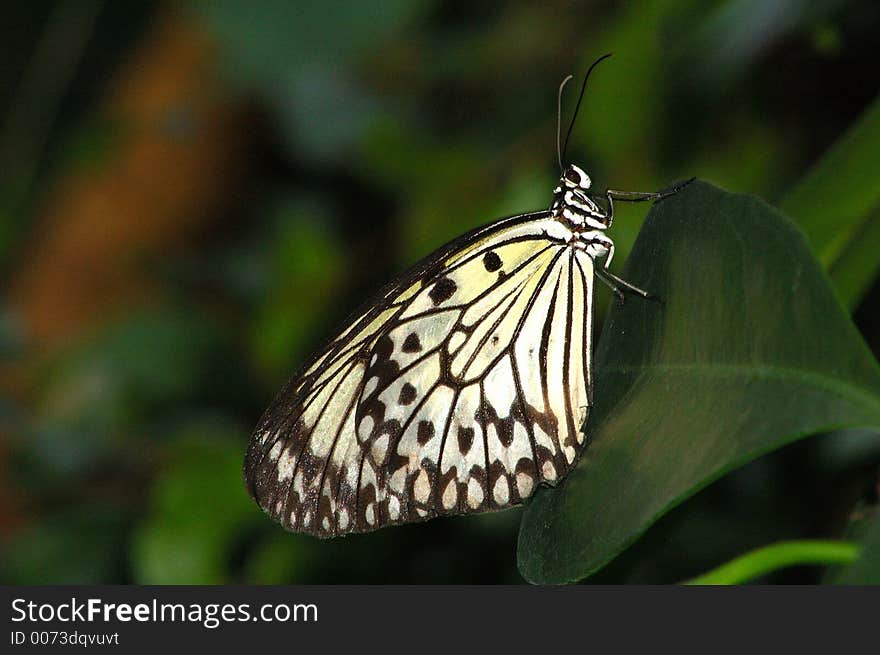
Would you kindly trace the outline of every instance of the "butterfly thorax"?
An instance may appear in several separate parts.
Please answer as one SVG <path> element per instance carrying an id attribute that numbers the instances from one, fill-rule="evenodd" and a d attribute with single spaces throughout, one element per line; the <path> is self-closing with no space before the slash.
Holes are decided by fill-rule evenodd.
<path id="1" fill-rule="evenodd" d="M 587 230 L 604 230 L 610 226 L 607 222 L 607 213 L 592 200 L 588 194 L 591 182 L 589 176 L 581 169 L 574 165 L 569 165 L 563 173 L 553 194 L 553 199 L 550 209 L 551 215 L 559 220 L 575 233 Z"/>

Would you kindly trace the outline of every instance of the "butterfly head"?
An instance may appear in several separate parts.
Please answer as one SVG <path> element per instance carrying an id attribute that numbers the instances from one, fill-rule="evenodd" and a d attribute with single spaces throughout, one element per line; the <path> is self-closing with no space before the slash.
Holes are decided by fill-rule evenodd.
<path id="1" fill-rule="evenodd" d="M 575 165 L 569 165 L 564 168 L 558 184 L 554 190 L 553 201 L 550 208 L 552 215 L 571 229 L 576 232 L 587 230 L 603 230 L 610 226 L 607 214 L 590 198 L 588 191 L 591 185 L 591 180 L 587 173 Z"/>
<path id="2" fill-rule="evenodd" d="M 562 96 L 565 86 L 572 76 L 567 76 L 560 85 L 557 102 L 557 159 L 561 172 L 560 182 L 554 191 L 553 201 L 550 208 L 551 215 L 569 228 L 577 235 L 589 231 L 604 230 L 611 226 L 611 211 L 605 211 L 594 202 L 588 194 L 591 184 L 591 179 L 584 170 L 573 164 L 563 166 L 568 144 L 584 95 L 590 74 L 599 63 L 610 57 L 610 52 L 593 62 L 585 75 L 574 111 L 563 141 L 562 136 Z"/>
<path id="3" fill-rule="evenodd" d="M 560 185 L 568 189 L 587 191 L 591 185 L 591 180 L 587 173 L 579 167 L 575 165 L 568 165 L 565 169 L 560 179 Z"/>

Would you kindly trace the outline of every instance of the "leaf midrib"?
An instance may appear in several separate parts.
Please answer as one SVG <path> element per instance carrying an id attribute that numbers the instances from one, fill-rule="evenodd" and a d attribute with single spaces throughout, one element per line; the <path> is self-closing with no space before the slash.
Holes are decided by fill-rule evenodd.
<path id="1" fill-rule="evenodd" d="M 645 375 L 654 372 L 681 375 L 685 374 L 713 378 L 732 378 L 737 377 L 775 379 L 806 384 L 822 390 L 833 391 L 841 396 L 867 406 L 880 417 L 880 384 L 876 394 L 859 386 L 854 385 L 838 377 L 805 369 L 791 368 L 761 364 L 651 364 L 644 366 L 601 366 L 597 372 L 597 379 L 606 373 L 635 374 Z"/>

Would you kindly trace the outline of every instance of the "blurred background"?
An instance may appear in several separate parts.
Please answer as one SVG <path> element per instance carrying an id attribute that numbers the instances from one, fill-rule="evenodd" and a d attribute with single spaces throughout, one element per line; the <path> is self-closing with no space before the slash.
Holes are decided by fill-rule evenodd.
<path id="1" fill-rule="evenodd" d="M 145 0 L 5 2 L 0 34 L 0 435 L 0 581 L 7 583 L 522 583 L 514 562 L 520 511 L 446 519 L 327 542 L 286 533 L 253 505 L 241 481 L 241 464 L 250 431 L 278 389 L 328 331 L 391 276 L 448 239 L 501 216 L 548 207 L 555 178 L 556 87 L 568 72 L 579 77 L 596 56 L 615 53 L 592 77 L 568 157 L 588 170 L 597 186 L 652 191 L 692 175 L 778 203 L 871 106 L 880 87 L 877 53 L 880 7 L 874 0 L 762 0 L 587 2 L 466 2 L 458 0 L 149 2 Z M 603 582 L 675 582 L 751 548 L 784 538 L 841 536 L 855 513 L 876 500 L 880 451 L 858 433 L 805 441 L 754 463 L 718 482 L 660 521 L 640 542 L 592 580 Z M 867 257 L 851 307 L 857 324 L 876 354 L 880 349 L 878 257 Z M 624 262 L 647 207 L 621 207 L 613 234 Z M 775 574 L 772 582 L 816 582 L 820 572 L 796 569 Z M 598 327 L 608 300 L 600 295 Z"/>

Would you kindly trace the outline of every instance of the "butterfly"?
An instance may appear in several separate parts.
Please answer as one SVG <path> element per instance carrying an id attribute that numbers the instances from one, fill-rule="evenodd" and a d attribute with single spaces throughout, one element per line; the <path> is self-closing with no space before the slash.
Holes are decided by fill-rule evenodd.
<path id="1" fill-rule="evenodd" d="M 530 497 L 539 485 L 555 485 L 568 474 L 585 442 L 582 428 L 592 404 L 592 319 L 594 278 L 606 283 L 621 299 L 626 292 L 649 298 L 649 294 L 609 272 L 615 245 L 605 232 L 613 222 L 615 200 L 635 201 L 658 200 L 676 192 L 682 185 L 654 193 L 607 191 L 601 195 L 590 194 L 591 178 L 577 165 L 562 166 L 564 152 L 557 128 L 557 152 L 561 173 L 549 209 L 502 219 L 472 231 L 438 249 L 388 285 L 346 321 L 343 328 L 287 383 L 258 422 L 245 456 L 244 475 L 248 490 L 260 507 L 289 530 L 326 538 L 450 514 L 465 514 L 513 507 Z M 588 69 L 565 141 L 566 147 L 590 73 L 606 54 Z M 558 96 L 560 116 L 562 91 L 570 76 L 563 81 Z"/>

